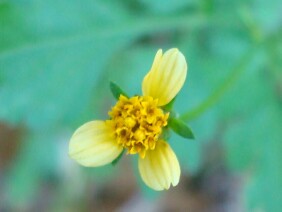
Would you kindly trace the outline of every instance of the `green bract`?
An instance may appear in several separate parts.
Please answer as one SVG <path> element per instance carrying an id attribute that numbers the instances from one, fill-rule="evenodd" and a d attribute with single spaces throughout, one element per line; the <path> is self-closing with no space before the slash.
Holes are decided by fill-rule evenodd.
<path id="1" fill-rule="evenodd" d="M 110 89 L 114 97 L 118 100 L 121 94 L 122 95 L 126 97 L 128 97 L 128 96 L 116 83 L 112 82 L 110 82 Z"/>
<path id="2" fill-rule="evenodd" d="M 170 117 L 169 119 L 168 126 L 176 133 L 185 138 L 192 139 L 194 139 L 194 136 L 192 131 L 189 126 L 188 126 L 181 120 L 176 118 Z"/>

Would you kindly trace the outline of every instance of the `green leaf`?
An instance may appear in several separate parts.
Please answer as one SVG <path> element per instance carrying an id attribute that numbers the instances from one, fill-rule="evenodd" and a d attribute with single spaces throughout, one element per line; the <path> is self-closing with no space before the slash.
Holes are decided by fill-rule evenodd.
<path id="1" fill-rule="evenodd" d="M 182 121 L 176 118 L 170 118 L 169 121 L 168 126 L 176 133 L 181 136 L 185 138 L 192 139 L 194 139 L 195 138 L 193 133 L 189 126 L 186 125 L 185 122 Z"/>
<path id="2" fill-rule="evenodd" d="M 116 83 L 112 82 L 110 82 L 110 89 L 114 97 L 118 100 L 121 94 L 122 95 L 126 97 L 128 97 L 128 96 Z"/>
<path id="3" fill-rule="evenodd" d="M 125 151 L 124 148 L 123 150 L 118 157 L 114 160 L 113 160 L 111 164 L 114 166 L 119 162 L 123 155 Z"/>

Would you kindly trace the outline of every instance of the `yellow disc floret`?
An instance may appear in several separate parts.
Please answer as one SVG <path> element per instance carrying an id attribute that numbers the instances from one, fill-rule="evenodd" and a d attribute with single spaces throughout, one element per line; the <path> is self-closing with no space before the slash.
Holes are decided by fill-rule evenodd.
<path id="1" fill-rule="evenodd" d="M 131 98 L 128 98 L 122 95 L 121 95 L 116 105 L 112 109 L 109 113 L 111 120 L 106 123 L 113 125 L 114 132 L 117 142 L 125 148 L 127 148 L 129 154 L 134 154 L 139 153 L 142 158 L 144 158 L 147 150 L 153 150 L 162 132 L 162 128 L 167 125 L 167 120 L 170 113 L 164 113 L 162 109 L 157 106 L 158 100 L 154 99 L 150 97 L 135 96 Z"/>

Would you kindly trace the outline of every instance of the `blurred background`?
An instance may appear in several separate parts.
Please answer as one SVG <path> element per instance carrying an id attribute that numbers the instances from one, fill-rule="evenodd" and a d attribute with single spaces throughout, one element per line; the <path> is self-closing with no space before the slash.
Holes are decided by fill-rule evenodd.
<path id="1" fill-rule="evenodd" d="M 0 0 L 0 211 L 190 211 L 272 211 L 281 211 L 282 205 L 282 19 L 282 5 L 280 0 L 240 0 L 236 1 L 218 0 L 155 0 L 119 1 L 99 0 L 69 1 L 17 0 Z M 172 136 L 170 142 L 180 161 L 182 172 L 180 185 L 165 192 L 155 192 L 145 186 L 140 178 L 135 157 L 124 156 L 116 166 L 109 165 L 101 168 L 83 168 L 68 157 L 68 142 L 75 129 L 86 122 L 95 119 L 106 119 L 108 110 L 116 102 L 109 91 L 109 80 L 114 81 L 131 95 L 141 94 L 141 81 L 151 66 L 156 51 L 160 48 L 166 50 L 173 47 L 179 48 L 187 58 L 189 68 L 187 80 L 176 101 L 175 108 L 194 131 L 197 140 L 186 140 L 176 135 Z"/>

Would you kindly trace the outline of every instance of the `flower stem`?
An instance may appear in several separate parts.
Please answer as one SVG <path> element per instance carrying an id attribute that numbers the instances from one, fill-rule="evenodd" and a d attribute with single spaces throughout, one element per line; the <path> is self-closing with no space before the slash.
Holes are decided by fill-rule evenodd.
<path id="1" fill-rule="evenodd" d="M 231 87 L 235 84 L 242 74 L 246 69 L 250 61 L 254 54 L 254 50 L 252 47 L 240 60 L 230 73 L 228 77 L 218 86 L 210 96 L 197 106 L 191 110 L 188 111 L 182 114 L 180 117 L 183 121 L 190 121 L 200 116 L 201 115 L 214 105 Z"/>

